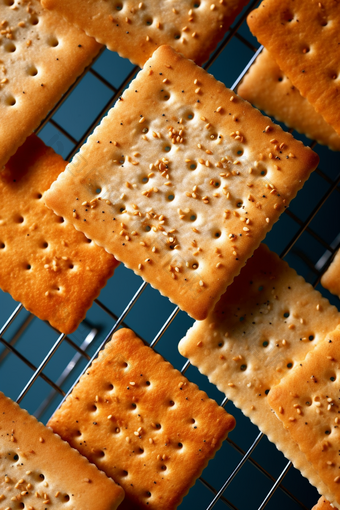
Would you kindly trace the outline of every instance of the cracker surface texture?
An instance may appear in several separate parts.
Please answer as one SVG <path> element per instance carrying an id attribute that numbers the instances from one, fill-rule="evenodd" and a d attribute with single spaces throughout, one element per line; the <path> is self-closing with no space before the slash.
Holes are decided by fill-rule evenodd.
<path id="1" fill-rule="evenodd" d="M 332 293 L 340 297 L 340 251 L 338 251 L 335 256 L 331 264 L 327 270 L 323 275 L 321 279 L 321 285 Z"/>
<path id="2" fill-rule="evenodd" d="M 119 330 L 84 375 L 71 394 L 50 420 L 49 426 L 124 488 L 127 497 L 123 508 L 168 510 L 176 508 L 235 424 L 234 418 L 184 377 L 159 355 L 149 348 L 129 330 Z"/>
<path id="3" fill-rule="evenodd" d="M 265 48 L 254 63 L 238 88 L 238 94 L 242 97 L 267 114 L 276 118 L 277 120 L 285 123 L 287 127 L 292 128 L 321 144 L 329 146 L 333 150 L 340 151 L 340 137 L 336 132 L 312 106 L 300 93 L 285 74 L 280 69 L 275 60 Z"/>
<path id="4" fill-rule="evenodd" d="M 91 62 L 101 47 L 95 40 L 67 22 L 42 8 L 38 0 L 16 0 L 12 1 L 0 0 L 0 119 L 0 170 L 9 158 L 33 131 L 89 63 Z"/>
<path id="5" fill-rule="evenodd" d="M 318 157 L 289 134 L 283 131 L 203 70 L 168 47 L 159 48 L 65 171 L 46 194 L 46 204 L 107 250 L 196 319 L 204 319 L 210 310 L 303 184 L 318 162 Z M 94 208 L 87 208 L 88 203 L 99 204 Z"/>
<path id="6" fill-rule="evenodd" d="M 10 160 L 0 174 L 0 192 L 2 197 L 0 207 L 0 287 L 4 292 L 9 292 L 15 300 L 22 302 L 25 308 L 43 320 L 48 320 L 52 326 L 65 333 L 69 333 L 76 329 L 109 277 L 113 274 L 117 261 L 103 249 L 97 246 L 74 228 L 68 221 L 56 215 L 43 204 L 43 194 L 65 168 L 66 162 L 35 135 L 31 135 Z"/>
<path id="7" fill-rule="evenodd" d="M 320 497 L 317 503 L 313 508 L 312 510 L 333 510 L 334 508 L 334 506 L 322 496 L 323 497 Z"/>
<path id="8" fill-rule="evenodd" d="M 248 24 L 252 32 L 269 51 L 279 66 L 301 93 L 336 131 L 340 135 L 340 27 L 340 0 L 309 1 L 301 0 L 264 0 L 257 9 L 248 16 Z"/>
<path id="9" fill-rule="evenodd" d="M 54 509 L 87 510 L 91 508 L 98 510 L 116 510 L 124 496 L 124 491 L 102 472 L 41 423 L 0 392 L 0 506 L 4 509 L 22 508 L 39 510 Z"/>
<path id="10" fill-rule="evenodd" d="M 283 261 L 265 246 L 261 245 L 244 267 L 205 321 L 196 322 L 179 345 L 179 352 L 187 358 L 238 407 L 243 411 L 294 464 L 325 496 L 330 497 L 329 491 L 322 482 L 316 471 L 311 468 L 306 459 L 272 412 L 267 400 L 272 388 L 292 370 L 318 342 L 324 339 L 329 330 L 334 328 L 340 323 L 340 314 L 327 300 Z"/>
<path id="11" fill-rule="evenodd" d="M 204 63 L 223 37 L 236 17 L 249 0 L 224 0 L 220 1 L 210 0 L 195 1 L 189 0 L 148 0 L 144 2 L 129 0 L 124 0 L 117 2 L 109 2 L 101 0 L 42 0 L 43 6 L 64 17 L 73 24 L 81 28 L 88 34 L 113 51 L 117 51 L 121 56 L 142 67 L 146 61 L 160 45 L 167 44 L 199 64 Z"/>
<path id="12" fill-rule="evenodd" d="M 323 339 L 307 356 L 305 360 L 298 364 L 286 378 L 282 379 L 281 383 L 273 389 L 268 398 L 268 402 L 285 428 L 289 431 L 292 441 L 295 441 L 308 460 L 318 472 L 324 482 L 333 494 L 333 498 L 327 497 L 330 502 L 340 503 L 340 478 L 339 473 L 340 467 L 339 454 L 340 434 L 339 430 L 340 414 L 339 396 L 340 342 L 340 329 L 338 328 Z"/>

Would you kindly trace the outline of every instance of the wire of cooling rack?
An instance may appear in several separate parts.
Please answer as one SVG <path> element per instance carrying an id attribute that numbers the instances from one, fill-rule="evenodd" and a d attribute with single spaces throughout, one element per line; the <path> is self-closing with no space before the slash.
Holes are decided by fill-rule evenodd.
<path id="1" fill-rule="evenodd" d="M 38 366 L 30 361 L 27 355 L 23 354 L 16 345 L 33 320 L 33 315 L 27 315 L 13 334 L 13 326 L 24 313 L 23 306 L 19 303 L 0 327 L 0 342 L 4 349 L 0 355 L 0 366 L 10 353 L 22 361 L 32 372 L 31 376 L 23 386 L 16 401 L 21 402 L 40 378 L 51 387 L 50 392 L 37 408 L 35 413 L 38 418 L 47 410 L 54 397 L 58 394 L 63 400 L 70 393 L 79 378 L 116 330 L 123 324 L 149 285 L 143 282 L 129 300 L 122 312 L 118 315 L 111 311 L 109 307 L 97 298 L 94 303 L 109 319 L 111 326 L 97 346 L 95 340 L 98 332 L 96 328 L 91 327 L 79 345 L 62 333 L 55 341 Z M 73 144 L 73 148 L 69 151 L 67 159 L 72 158 L 102 118 L 112 106 L 138 71 L 138 67 L 133 67 L 117 87 L 95 70 L 93 62 L 84 72 L 39 126 L 37 132 L 41 132 L 49 123 Z M 218 489 L 202 476 L 198 482 L 213 495 L 202 509 L 211 510 L 216 504 L 234 510 L 239 510 L 238 503 L 225 496 L 225 491 L 237 479 L 248 462 L 264 476 L 270 486 L 261 503 L 257 505 L 258 510 L 263 510 L 278 490 L 297 508 L 307 510 L 308 506 L 288 488 L 282 483 L 292 466 L 290 462 L 286 462 L 284 467 L 278 475 L 274 476 L 254 458 L 254 453 L 264 436 L 260 432 L 249 447 L 245 450 L 229 437 L 227 441 L 231 448 L 239 455 L 240 459 L 233 468 L 225 467 L 225 479 Z M 313 274 L 313 286 L 317 287 L 322 275 L 329 265 L 340 243 L 340 235 L 330 241 L 318 233 L 313 225 L 313 221 L 333 194 L 339 192 L 340 174 L 333 179 L 319 168 L 315 172 L 328 187 L 326 191 L 319 196 L 316 204 L 306 218 L 302 219 L 289 208 L 284 214 L 296 225 L 296 230 L 280 251 L 282 258 L 292 253 L 302 235 L 308 234 L 324 251 L 316 262 L 296 249 L 295 254 L 299 255 Z M 77 87 L 86 75 L 92 75 L 110 90 L 111 96 L 99 110 L 85 131 L 78 139 L 53 118 L 58 111 L 72 94 L 76 93 Z M 209 70 L 218 60 L 231 42 L 236 40 L 253 53 L 244 66 L 232 86 L 234 90 L 262 49 L 253 45 L 240 31 L 248 14 L 257 5 L 257 0 L 253 0 L 243 12 L 204 67 Z M 76 352 L 69 360 L 66 366 L 55 382 L 44 373 L 45 367 L 65 342 Z M 168 316 L 152 340 L 147 342 L 153 349 L 157 346 L 179 314 L 179 308 L 175 307 Z M 77 366 L 82 364 L 82 368 L 66 392 L 62 387 Z M 187 373 L 190 367 L 190 362 L 186 361 L 180 372 Z M 229 400 L 224 398 L 219 405 L 226 406 Z M 12 335 L 9 340 L 3 338 L 10 330 Z M 104 48 L 95 59 L 100 59 Z"/>

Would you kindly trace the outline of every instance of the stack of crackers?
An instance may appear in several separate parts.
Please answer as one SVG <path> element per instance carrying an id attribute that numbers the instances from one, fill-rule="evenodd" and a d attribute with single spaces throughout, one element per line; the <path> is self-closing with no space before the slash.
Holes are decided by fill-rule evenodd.
<path id="1" fill-rule="evenodd" d="M 240 94 L 261 109 L 311 138 L 329 146 L 332 150 L 340 150 L 339 65 L 340 56 L 339 35 L 340 14 L 338 1 L 331 0 L 306 2 L 302 0 L 288 0 L 284 2 L 277 0 L 265 0 L 248 17 L 248 24 L 252 32 L 266 49 L 254 65 L 239 88 Z"/>
<path id="2" fill-rule="evenodd" d="M 22 302 L 26 308 L 65 334 L 74 331 L 120 260 L 198 321 L 180 344 L 180 350 L 259 426 L 330 501 L 340 503 L 335 448 L 337 421 L 328 419 L 337 407 L 335 391 L 339 313 L 261 242 L 318 164 L 319 157 L 195 64 L 204 62 L 247 1 L 230 0 L 165 3 L 88 1 L 83 9 L 78 0 L 65 3 L 59 0 L 17 0 L 1 4 L 0 104 L 0 187 L 2 198 L 0 209 L 0 287 Z M 51 428 L 89 460 L 91 464 L 5 397 L 0 397 L 1 456 L 5 471 L 1 488 L 0 501 L 23 504 L 32 509 L 67 503 L 68 508 L 117 508 L 126 494 L 121 508 L 175 509 L 235 425 L 233 418 L 128 330 L 119 330 L 49 422 Z M 69 165 L 31 133 L 99 51 L 101 42 L 143 68 Z M 323 120 L 311 135 L 339 149 L 339 116 L 332 106 L 336 100 L 336 66 L 320 74 L 320 86 L 309 92 L 309 80 L 317 68 L 319 48 L 307 34 L 303 48 L 293 44 L 292 62 L 301 50 L 306 62 L 290 78 L 333 128 L 326 128 Z M 275 0 L 261 6 L 269 17 L 285 21 L 277 31 L 277 43 L 268 37 L 268 50 L 278 55 L 284 31 L 308 17 L 311 10 L 293 5 L 278 10 Z M 307 390 L 315 355 L 325 360 L 316 378 L 324 383 Z M 305 414 L 314 433 L 315 454 L 310 454 L 310 444 L 301 440 Z M 249 18 L 261 41 L 270 31 L 262 28 L 261 15 L 254 14 Z M 334 13 L 330 0 L 319 8 L 317 20 L 328 20 Z M 78 465 L 76 485 L 64 464 Z M 29 439 L 22 433 L 28 425 L 33 433 Z M 319 92 L 331 83 L 327 95 Z M 302 381 L 298 391 L 296 377 Z"/>

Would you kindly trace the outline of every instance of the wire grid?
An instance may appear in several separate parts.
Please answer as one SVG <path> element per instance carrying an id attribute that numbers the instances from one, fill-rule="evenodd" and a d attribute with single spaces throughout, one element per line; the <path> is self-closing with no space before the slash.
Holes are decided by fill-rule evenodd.
<path id="1" fill-rule="evenodd" d="M 138 280 L 138 286 L 132 285 L 126 306 L 117 314 L 111 311 L 110 300 L 96 299 L 92 309 L 96 307 L 95 316 L 102 310 L 109 325 L 104 334 L 96 326 L 96 320 L 84 321 L 72 337 L 59 333 L 38 364 L 30 361 L 29 349 L 20 348 L 21 340 L 34 322 L 42 322 L 25 311 L 21 304 L 13 306 L 10 313 L 1 306 L 0 311 L 5 313 L 5 319 L 0 327 L 0 378 L 1 388 L 6 394 L 9 383 L 2 370 L 11 353 L 30 370 L 30 377 L 20 378 L 20 388 L 17 403 L 34 400 L 34 414 L 39 418 L 48 417 L 72 389 L 80 376 L 116 330 L 122 326 L 130 326 L 126 322 L 136 306 L 140 306 L 144 293 L 150 286 Z M 223 448 L 218 463 L 213 462 L 212 474 L 205 471 L 180 507 L 210 510 L 214 507 L 234 509 L 251 508 L 286 508 L 309 509 L 316 502 L 317 494 L 304 480 L 288 461 L 269 445 L 257 455 L 257 451 L 266 440 L 263 435 L 239 413 L 237 417 L 242 426 L 241 433 L 235 437 L 233 432 L 227 440 L 228 449 Z M 274 244 L 277 252 L 288 260 L 314 287 L 318 286 L 322 275 L 329 265 L 340 243 L 337 224 L 327 230 L 319 225 L 329 208 L 334 212 L 334 200 L 338 201 L 340 174 L 340 158 L 333 153 L 312 143 L 313 148 L 321 151 L 321 161 L 332 167 L 325 172 L 318 168 L 314 173 L 317 179 L 306 192 L 308 207 L 298 210 L 291 206 L 269 236 L 269 245 Z M 42 123 L 37 131 L 43 134 L 45 127 L 52 126 L 58 133 L 48 140 L 58 145 L 59 134 L 73 144 L 65 159 L 72 158 L 138 71 L 138 67 L 132 67 L 116 87 L 96 69 L 96 62 L 102 57 L 101 53 L 97 58 L 63 97 Z M 109 97 L 96 113 L 85 131 L 78 137 L 73 134 L 58 121 L 58 112 L 64 104 L 77 90 L 86 76 L 92 76 L 110 91 Z M 243 11 L 218 48 L 204 67 L 214 74 L 219 72 L 222 59 L 230 44 L 238 42 L 252 54 L 242 64 L 238 77 L 231 86 L 234 90 L 250 66 L 262 49 L 248 34 L 245 24 L 246 15 L 258 4 L 255 0 Z M 176 341 L 172 341 L 172 347 L 176 350 L 178 341 L 184 335 L 189 324 L 177 307 L 173 307 L 154 336 L 143 338 L 153 348 L 162 353 L 161 347 L 167 340 L 167 334 L 180 315 L 183 320 L 177 328 Z M 249 466 L 262 476 L 261 490 L 251 494 L 241 495 L 240 490 L 249 485 Z M 196 382 L 203 382 L 203 377 L 177 354 L 175 365 L 182 363 L 181 372 Z M 233 414 L 237 415 L 237 410 L 216 389 L 204 389 Z M 58 358 L 58 349 L 66 343 L 68 347 L 68 362 L 60 374 L 60 368 L 64 364 Z M 50 361 L 57 359 L 57 376 L 52 377 L 46 373 Z M 280 469 L 270 469 L 268 460 L 272 458 L 280 465 Z M 47 383 L 48 391 L 40 392 L 39 379 Z M 294 472 L 293 480 L 286 484 L 284 480 L 289 472 Z M 339 301 L 323 290 L 323 294 L 337 305 Z M 227 65 L 239 67 L 237 59 Z M 302 485 L 302 491 L 296 491 L 296 485 Z M 245 436 L 250 438 L 250 444 L 243 440 Z M 148 296 L 144 305 L 148 311 Z M 45 323 L 44 328 L 53 329 Z"/>

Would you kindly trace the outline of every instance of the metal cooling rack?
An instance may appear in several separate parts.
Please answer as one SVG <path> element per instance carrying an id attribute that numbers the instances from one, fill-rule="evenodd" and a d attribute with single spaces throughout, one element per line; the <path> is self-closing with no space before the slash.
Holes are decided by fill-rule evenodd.
<path id="1" fill-rule="evenodd" d="M 198 509 L 227 508 L 235 510 L 250 509 L 310 509 L 319 497 L 316 492 L 250 421 L 193 367 L 178 354 L 177 345 L 193 321 L 128 270 L 121 265 L 92 307 L 86 318 L 75 333 L 69 336 L 57 333 L 47 324 L 33 316 L 4 293 L 0 293 L 0 389 L 45 422 L 71 390 L 81 374 L 119 326 L 128 326 L 171 362 L 237 418 L 237 426 L 183 502 L 180 509 Z M 329 265 L 340 243 L 339 226 L 333 218 L 339 215 L 340 156 L 325 148 L 309 142 L 298 134 L 293 133 L 320 153 L 322 170 L 318 168 L 286 212 L 268 235 L 265 242 L 280 255 L 326 297 L 339 308 L 339 300 L 319 286 L 320 278 Z M 67 159 L 72 158 L 101 119 L 113 105 L 139 69 L 120 62 L 117 76 L 107 76 L 105 58 L 111 53 L 104 49 L 97 58 L 63 97 L 42 123 L 37 131 L 47 144 L 51 145 Z M 245 21 L 247 14 L 258 4 L 255 0 L 243 11 L 204 67 L 234 90 L 261 50 L 247 28 Z M 106 90 L 81 135 L 76 135 L 68 127 L 71 118 L 74 98 L 79 97 L 85 80 L 94 82 Z M 160 323 L 150 314 L 154 307 L 159 307 Z M 69 110 L 68 115 L 64 122 L 63 111 Z M 80 112 L 85 111 L 81 103 Z M 100 63 L 103 58 L 104 68 Z"/>

